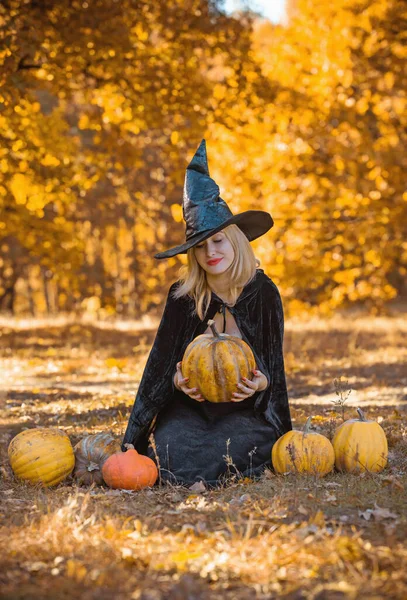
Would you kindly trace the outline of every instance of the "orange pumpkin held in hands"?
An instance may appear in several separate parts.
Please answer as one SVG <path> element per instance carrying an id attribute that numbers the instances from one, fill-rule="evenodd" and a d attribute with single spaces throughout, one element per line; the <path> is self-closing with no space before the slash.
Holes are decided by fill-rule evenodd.
<path id="1" fill-rule="evenodd" d="M 235 336 L 218 332 L 213 320 L 207 321 L 214 335 L 203 334 L 196 337 L 186 348 L 182 361 L 182 371 L 183 377 L 189 377 L 189 387 L 198 389 L 204 398 L 212 403 L 230 402 L 239 382 L 244 377 L 252 380 L 252 372 L 256 365 L 253 353 L 249 345 L 243 340 Z"/>
<path id="2" fill-rule="evenodd" d="M 107 459 L 102 468 L 102 475 L 105 482 L 108 486 L 116 489 L 139 490 L 148 487 L 152 487 L 156 481 L 158 476 L 157 468 L 153 460 L 146 456 L 139 454 L 131 444 L 126 444 L 127 451 L 113 454 Z"/>

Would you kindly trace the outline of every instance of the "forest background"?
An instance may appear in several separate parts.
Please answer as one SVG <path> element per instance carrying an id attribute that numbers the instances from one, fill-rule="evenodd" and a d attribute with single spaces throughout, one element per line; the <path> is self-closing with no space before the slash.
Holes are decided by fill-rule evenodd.
<path id="1" fill-rule="evenodd" d="M 276 25 L 249 11 L 225 14 L 221 3 L 208 0 L 1 0 L 0 17 L 0 311 L 19 316 L 87 310 L 103 316 L 139 317 L 148 311 L 158 310 L 185 257 L 156 261 L 154 253 L 180 243 L 184 238 L 181 203 L 185 168 L 202 138 L 207 138 L 210 169 L 233 213 L 255 208 L 270 211 L 275 221 L 274 229 L 252 245 L 264 271 L 279 285 L 289 315 L 311 310 L 324 313 L 356 303 L 376 312 L 406 294 L 407 239 L 406 142 L 407 135 L 406 6 L 404 0 L 288 0 L 285 23 Z"/>

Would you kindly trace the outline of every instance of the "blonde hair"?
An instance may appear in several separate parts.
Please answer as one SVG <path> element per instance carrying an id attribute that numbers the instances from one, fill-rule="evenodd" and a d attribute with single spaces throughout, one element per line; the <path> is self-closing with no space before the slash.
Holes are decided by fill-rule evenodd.
<path id="1" fill-rule="evenodd" d="M 233 224 L 222 230 L 226 237 L 232 245 L 234 252 L 234 258 L 228 270 L 230 277 L 230 292 L 232 299 L 230 306 L 234 305 L 242 290 L 256 275 L 256 268 L 260 265 L 260 261 L 255 257 L 253 250 L 246 236 L 237 225 Z M 182 266 L 179 272 L 179 276 L 180 284 L 173 294 L 174 298 L 179 298 L 187 295 L 194 299 L 195 303 L 195 311 L 201 320 L 203 320 L 210 303 L 211 297 L 211 289 L 207 282 L 206 273 L 196 260 L 194 248 L 187 249 L 187 265 Z"/>

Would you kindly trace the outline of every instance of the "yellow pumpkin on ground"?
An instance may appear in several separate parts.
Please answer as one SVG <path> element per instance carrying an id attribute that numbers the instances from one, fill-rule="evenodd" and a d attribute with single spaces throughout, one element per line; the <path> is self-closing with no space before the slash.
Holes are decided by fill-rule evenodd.
<path id="1" fill-rule="evenodd" d="M 302 473 L 315 475 L 321 477 L 326 475 L 333 469 L 335 459 L 334 450 L 330 441 L 324 435 L 310 431 L 310 426 L 312 417 L 309 417 L 303 431 L 291 430 L 278 439 L 272 449 L 272 462 L 274 469 L 277 473 Z"/>
<path id="2" fill-rule="evenodd" d="M 67 434 L 55 428 L 36 428 L 23 431 L 13 438 L 8 448 L 8 456 L 11 467 L 16 477 L 33 484 L 39 483 L 47 487 L 56 485 L 69 476 L 75 466 L 75 458 L 73 448 Z"/>
<path id="3" fill-rule="evenodd" d="M 237 391 L 237 385 L 243 377 L 252 380 L 252 372 L 256 365 L 253 353 L 249 345 L 243 340 L 235 336 L 218 332 L 214 320 L 209 320 L 208 323 L 214 335 L 203 334 L 196 337 L 186 348 L 182 361 L 182 375 L 189 378 L 188 384 L 190 388 L 197 388 L 204 398 L 209 401 L 215 403 L 227 402 L 231 401 L 233 393 Z"/>
<path id="4" fill-rule="evenodd" d="M 379 472 L 383 470 L 387 464 L 388 450 L 387 438 L 383 429 L 376 421 L 366 419 L 362 410 L 358 407 L 359 418 L 346 421 L 338 427 L 334 435 L 333 441 L 333 445 L 335 453 L 335 465 L 338 470 L 354 473 L 359 473 L 367 471 L 374 472 Z"/>

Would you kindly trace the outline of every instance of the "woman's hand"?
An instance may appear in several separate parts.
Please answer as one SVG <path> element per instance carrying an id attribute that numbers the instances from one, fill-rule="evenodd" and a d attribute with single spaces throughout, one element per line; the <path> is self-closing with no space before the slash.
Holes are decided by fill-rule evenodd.
<path id="1" fill-rule="evenodd" d="M 205 400 L 201 394 L 199 393 L 198 388 L 190 388 L 186 385 L 190 378 L 183 378 L 181 367 L 182 362 L 178 362 L 176 366 L 176 373 L 174 376 L 174 384 L 177 389 L 183 392 L 190 397 L 202 403 Z"/>
<path id="2" fill-rule="evenodd" d="M 254 378 L 251 380 L 243 377 L 241 382 L 237 383 L 238 391 L 233 394 L 231 401 L 234 402 L 239 402 L 254 395 L 258 391 L 262 391 L 267 388 L 268 384 L 267 377 L 263 373 L 255 369 L 253 370 Z"/>

